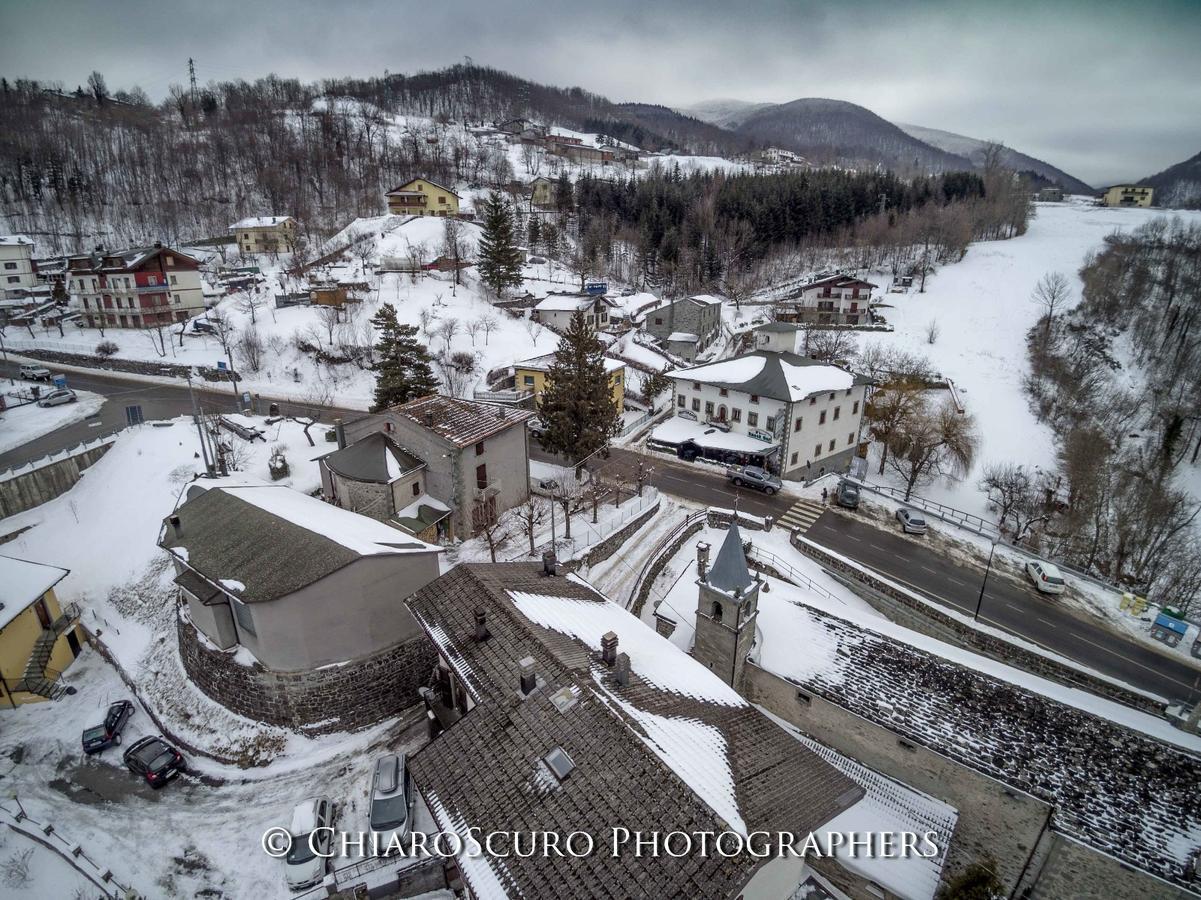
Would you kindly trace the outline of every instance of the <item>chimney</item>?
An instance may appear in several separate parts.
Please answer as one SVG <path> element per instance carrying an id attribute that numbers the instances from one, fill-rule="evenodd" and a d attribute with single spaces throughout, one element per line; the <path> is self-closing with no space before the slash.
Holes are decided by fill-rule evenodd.
<path id="1" fill-rule="evenodd" d="M 615 664 L 617 655 L 618 637 L 612 630 L 603 635 L 601 640 L 602 660 L 606 665 L 611 667 Z"/>
<path id="2" fill-rule="evenodd" d="M 533 658 L 527 656 L 519 661 L 520 673 L 520 687 L 523 695 L 528 696 L 534 689 L 536 685 L 535 662 Z"/>
<path id="3" fill-rule="evenodd" d="M 180 517 L 177 515 L 170 515 L 169 521 L 174 531 L 176 537 L 182 537 L 182 529 Z"/>
<path id="4" fill-rule="evenodd" d="M 616 659 L 614 677 L 618 684 L 624 687 L 629 685 L 630 679 L 630 661 L 628 655 L 624 652 L 617 655 Z"/>
<path id="5" fill-rule="evenodd" d="M 698 576 L 701 581 L 707 581 L 707 576 L 710 548 L 709 543 L 702 541 L 697 543 L 697 562 Z"/>
<path id="6" fill-rule="evenodd" d="M 343 421 L 340 417 L 334 420 L 334 427 L 338 449 L 345 449 L 347 445 L 345 431 Z"/>
<path id="7" fill-rule="evenodd" d="M 544 575 L 548 577 L 553 577 L 557 575 L 557 558 L 554 549 L 544 551 L 542 558 L 544 571 Z"/>
<path id="8" fill-rule="evenodd" d="M 162 249 L 163 245 L 161 241 L 155 241 L 153 245 L 155 249 Z"/>
<path id="9" fill-rule="evenodd" d="M 426 410 L 423 415 L 424 423 L 427 427 L 432 427 L 434 423 L 434 415 L 432 411 Z"/>
<path id="10" fill-rule="evenodd" d="M 474 637 L 477 642 L 483 642 L 491 636 L 486 623 L 486 612 L 480 608 L 475 611 L 475 620 Z"/>

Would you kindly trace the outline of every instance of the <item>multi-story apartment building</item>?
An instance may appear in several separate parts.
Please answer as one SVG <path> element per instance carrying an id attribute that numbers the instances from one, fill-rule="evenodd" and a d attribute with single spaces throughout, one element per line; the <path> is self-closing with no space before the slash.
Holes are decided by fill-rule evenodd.
<path id="1" fill-rule="evenodd" d="M 777 304 L 777 318 L 782 321 L 797 321 L 824 324 L 862 324 L 870 321 L 869 311 L 875 284 L 849 275 L 838 274 L 818 279 L 799 288 Z"/>
<path id="2" fill-rule="evenodd" d="M 694 443 L 701 455 L 722 460 L 721 450 L 729 449 L 737 456 L 762 459 L 777 467 L 783 477 L 804 478 L 845 468 L 857 447 L 868 379 L 840 368 L 790 353 L 759 350 L 731 359 L 666 373 L 675 384 L 676 417 L 697 425 L 683 430 L 674 418 L 658 428 L 651 438 L 660 443 Z"/>
<path id="3" fill-rule="evenodd" d="M 1153 188 L 1144 186 L 1130 185 L 1117 185 L 1107 189 L 1103 196 L 1103 205 L 1113 207 L 1151 207 L 1153 199 Z"/>
<path id="4" fill-rule="evenodd" d="M 267 253 L 290 252 L 295 249 L 298 225 L 297 221 L 291 216 L 248 217 L 230 226 L 229 230 L 234 235 L 239 248 L 244 253 Z"/>
<path id="5" fill-rule="evenodd" d="M 111 327 L 145 328 L 183 321 L 204 311 L 205 305 L 199 271 L 199 260 L 156 242 L 153 246 L 108 253 L 99 248 L 91 254 L 71 257 L 68 262 L 68 288 L 72 301 L 90 328 L 101 324 Z"/>
<path id="6" fill-rule="evenodd" d="M 453 190 L 430 179 L 422 177 L 411 180 L 398 186 L 387 192 L 386 197 L 388 212 L 397 215 L 436 216 L 458 216 L 460 212 L 460 197 Z"/>
<path id="7" fill-rule="evenodd" d="M 29 238 L 22 235 L 0 236 L 0 299 L 4 299 L 11 295 L 16 296 L 30 289 L 37 284 L 36 270 L 33 261 L 34 242 Z"/>

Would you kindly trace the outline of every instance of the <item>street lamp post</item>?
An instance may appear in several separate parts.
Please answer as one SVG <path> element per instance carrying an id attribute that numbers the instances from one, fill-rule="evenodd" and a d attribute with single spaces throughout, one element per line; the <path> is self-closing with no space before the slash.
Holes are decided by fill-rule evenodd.
<path id="1" fill-rule="evenodd" d="M 981 586 L 977 604 L 973 616 L 973 621 L 977 621 L 981 610 L 988 578 L 991 570 L 991 566 L 996 547 L 1000 539 L 999 537 L 992 541 L 987 566 Z"/>

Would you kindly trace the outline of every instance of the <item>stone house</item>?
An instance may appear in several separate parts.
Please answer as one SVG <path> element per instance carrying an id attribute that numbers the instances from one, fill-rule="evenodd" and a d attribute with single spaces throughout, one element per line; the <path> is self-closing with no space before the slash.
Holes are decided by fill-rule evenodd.
<path id="1" fill-rule="evenodd" d="M 675 384 L 676 416 L 652 431 L 652 440 L 678 451 L 690 442 L 701 456 L 722 460 L 718 452 L 732 448 L 744 453 L 758 444 L 757 452 L 786 478 L 808 479 L 826 472 L 844 471 L 857 448 L 868 380 L 844 369 L 790 353 L 756 350 L 738 357 L 665 373 Z"/>
<path id="2" fill-rule="evenodd" d="M 418 177 L 397 186 L 386 193 L 387 213 L 398 215 L 431 216 L 458 216 L 460 212 L 460 196 L 452 189 L 425 177 Z"/>
<path id="3" fill-rule="evenodd" d="M 403 448 L 387 433 L 377 432 L 319 458 L 323 497 L 330 503 L 400 528 L 427 542 L 435 542 L 449 537 L 449 508 L 441 501 L 428 495 L 425 489 L 425 462 Z M 345 427 L 338 425 L 336 430 L 343 444 L 345 440 Z"/>
<path id="4" fill-rule="evenodd" d="M 644 330 L 660 341 L 668 352 L 692 363 L 698 354 L 712 344 L 720 334 L 722 301 L 707 294 L 673 300 L 646 313 L 643 324 Z"/>
<path id="5" fill-rule="evenodd" d="M 290 252 L 294 250 L 296 245 L 298 226 L 296 219 L 291 216 L 266 216 L 245 218 L 231 225 L 229 230 L 234 236 L 240 251 L 244 253 L 269 253 Z"/>
<path id="6" fill-rule="evenodd" d="M 636 859 L 631 845 L 609 853 L 612 829 L 663 835 L 673 831 L 806 833 L 821 828 L 866 798 L 863 786 L 752 706 L 688 655 L 578 577 L 554 575 L 536 563 L 460 564 L 407 601 L 438 655 L 434 687 L 424 693 L 433 740 L 408 760 L 415 788 L 424 796 L 440 829 L 458 832 L 591 832 L 605 849 L 579 856 L 459 856 L 453 863 L 471 896 L 487 895 L 491 885 L 503 884 L 511 896 L 754 898 L 806 897 L 838 864 L 781 854 L 767 858 L 694 851 Z"/>
<path id="7" fill-rule="evenodd" d="M 533 206 L 544 208 L 553 206 L 554 200 L 554 181 L 544 176 L 538 176 L 529 183 L 530 201 Z"/>
<path id="8" fill-rule="evenodd" d="M 67 282 L 72 304 L 91 328 L 102 323 L 112 327 L 146 328 L 182 322 L 205 311 L 206 307 L 199 271 L 200 261 L 158 242 L 152 246 L 109 253 L 100 248 L 90 254 L 69 257 Z"/>
<path id="9" fill-rule="evenodd" d="M 429 395 L 344 424 L 346 440 L 352 444 L 371 434 L 384 433 L 425 465 L 421 472 L 423 494 L 450 508 L 441 534 L 451 540 L 467 538 L 477 532 L 472 516 L 493 519 L 525 501 L 529 495 L 529 438 L 526 423 L 535 414 L 528 410 L 437 395 Z"/>
<path id="10" fill-rule="evenodd" d="M 68 570 L 0 554 L 0 709 L 60 697 L 65 690 L 60 677 L 82 650 L 82 631 L 79 625 L 79 608 L 76 604 L 61 605 L 55 594 L 55 586 L 69 574 Z"/>

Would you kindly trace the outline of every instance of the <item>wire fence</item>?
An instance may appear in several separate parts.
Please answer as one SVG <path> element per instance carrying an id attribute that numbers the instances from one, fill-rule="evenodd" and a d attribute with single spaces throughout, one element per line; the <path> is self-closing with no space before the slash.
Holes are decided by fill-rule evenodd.
<path id="1" fill-rule="evenodd" d="M 600 506 L 598 510 L 598 523 L 591 522 L 588 506 L 573 513 L 571 520 L 572 536 L 568 538 L 562 534 L 563 521 L 557 518 L 556 535 L 555 541 L 547 540 L 536 545 L 533 556 L 537 557 L 553 547 L 559 559 L 570 559 L 600 543 L 627 525 L 632 520 L 659 503 L 658 489 L 645 485 L 642 497 L 629 498 L 617 508 Z M 528 551 L 511 557 L 510 561 L 530 558 Z"/>

